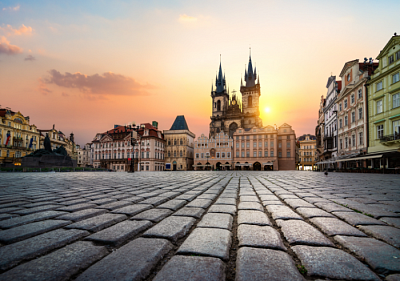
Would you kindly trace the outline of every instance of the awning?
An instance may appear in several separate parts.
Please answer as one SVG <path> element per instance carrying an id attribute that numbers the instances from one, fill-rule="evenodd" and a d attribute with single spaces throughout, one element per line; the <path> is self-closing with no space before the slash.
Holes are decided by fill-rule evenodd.
<path id="1" fill-rule="evenodd" d="M 242 164 L 237 164 L 236 162 L 235 166 L 251 166 L 253 165 L 248 163 Z"/>
<path id="2" fill-rule="evenodd" d="M 265 163 L 261 164 L 265 166 L 266 165 L 273 165 L 273 163 L 271 162 L 267 162 L 269 163 Z"/>
<path id="3" fill-rule="evenodd" d="M 361 157 L 351 158 L 337 160 L 337 162 L 349 161 L 353 161 L 366 159 L 381 158 L 382 158 L 383 155 L 381 154 L 379 155 L 374 155 Z"/>
<path id="4" fill-rule="evenodd" d="M 222 164 L 219 166 L 231 166 L 231 164 Z"/>

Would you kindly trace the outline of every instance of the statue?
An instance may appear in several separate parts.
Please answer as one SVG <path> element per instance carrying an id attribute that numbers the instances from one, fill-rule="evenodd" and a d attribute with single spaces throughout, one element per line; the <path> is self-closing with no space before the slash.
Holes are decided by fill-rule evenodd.
<path id="1" fill-rule="evenodd" d="M 52 152 L 50 139 L 48 135 L 48 133 L 46 133 L 46 136 L 44 140 L 44 150 L 49 151 L 47 152 Z"/>
<path id="2" fill-rule="evenodd" d="M 67 156 L 68 154 L 66 150 L 63 146 L 61 146 L 59 147 L 52 152 L 56 154 L 56 155 Z"/>

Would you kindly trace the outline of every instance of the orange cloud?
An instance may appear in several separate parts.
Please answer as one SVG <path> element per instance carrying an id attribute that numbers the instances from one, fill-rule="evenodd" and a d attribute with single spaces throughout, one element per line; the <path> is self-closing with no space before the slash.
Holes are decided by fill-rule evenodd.
<path id="1" fill-rule="evenodd" d="M 54 84 L 60 87 L 69 88 L 74 88 L 78 89 L 85 94 L 108 95 L 148 95 L 147 90 L 155 88 L 154 86 L 146 84 L 146 85 L 141 84 L 132 78 L 120 74 L 116 74 L 111 72 L 107 72 L 101 75 L 97 74 L 91 75 L 82 74 L 78 72 L 72 74 L 67 72 L 63 74 L 54 69 L 49 71 L 50 77 L 45 78 L 45 82 L 48 84 Z"/>
<path id="2" fill-rule="evenodd" d="M 36 60 L 35 57 L 31 56 L 33 55 L 29 55 L 23 60 L 27 61 L 31 61 Z"/>
<path id="3" fill-rule="evenodd" d="M 0 27 L 0 31 L 1 30 L 7 34 L 8 36 L 13 35 L 31 35 L 33 30 L 32 27 L 28 26 L 25 26 L 23 23 L 20 28 L 17 29 L 12 27 L 11 25 L 6 25 L 6 27 Z"/>
<path id="4" fill-rule="evenodd" d="M 19 47 L 15 45 L 11 45 L 9 41 L 5 38 L 7 37 L 2 36 L 0 39 L 0 54 L 14 55 L 20 53 L 22 53 L 22 49 Z"/>
<path id="5" fill-rule="evenodd" d="M 189 16 L 185 14 L 183 14 L 179 16 L 179 21 L 182 22 L 193 22 L 197 21 L 197 18 L 195 17 Z"/>
<path id="6" fill-rule="evenodd" d="M 39 80 L 39 84 L 38 88 L 39 92 L 43 94 L 44 95 L 49 95 L 47 94 L 52 93 L 52 91 L 48 89 L 47 85 L 46 84 L 41 77 L 40 79 L 39 77 L 38 82 Z"/>
<path id="7" fill-rule="evenodd" d="M 20 9 L 20 5 L 18 4 L 17 6 L 13 7 L 5 7 L 1 10 L 5 11 L 7 10 L 14 11 L 18 11 Z"/>

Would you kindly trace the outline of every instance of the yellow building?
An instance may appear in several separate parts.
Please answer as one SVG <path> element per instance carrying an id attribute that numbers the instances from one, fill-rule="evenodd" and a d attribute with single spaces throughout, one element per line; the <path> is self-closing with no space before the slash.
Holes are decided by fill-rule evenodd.
<path id="1" fill-rule="evenodd" d="M 39 133 L 35 125 L 30 125 L 30 120 L 29 116 L 24 116 L 19 112 L 15 112 L 8 108 L 0 108 L 0 165 L 21 165 L 21 157 L 25 156 L 30 153 L 39 148 Z"/>
<path id="2" fill-rule="evenodd" d="M 400 166 L 400 153 L 398 152 L 400 147 L 400 57 L 400 35 L 393 35 L 377 57 L 379 61 L 379 66 L 374 72 L 368 84 L 368 106 L 369 128 L 368 141 L 369 145 L 368 150 L 368 154 L 369 158 L 366 165 L 370 168 L 379 168 L 394 169 Z"/>
<path id="3" fill-rule="evenodd" d="M 312 135 L 308 134 L 306 134 L 298 138 L 299 150 L 299 155 L 298 170 L 315 170 L 316 168 L 317 156 L 317 148 L 316 137 Z"/>
<path id="4" fill-rule="evenodd" d="M 195 134 L 190 131 L 186 122 L 185 118 L 182 114 L 181 116 L 177 116 L 170 130 L 164 130 L 164 138 L 166 142 L 165 163 L 165 171 L 174 171 L 179 170 L 184 171 L 193 169 L 194 145 Z"/>

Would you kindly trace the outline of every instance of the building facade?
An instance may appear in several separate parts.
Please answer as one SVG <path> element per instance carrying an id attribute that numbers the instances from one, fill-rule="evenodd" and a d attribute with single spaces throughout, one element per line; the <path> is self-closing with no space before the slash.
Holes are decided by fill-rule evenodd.
<path id="1" fill-rule="evenodd" d="M 325 160 L 324 149 L 325 127 L 325 116 L 324 112 L 325 104 L 326 100 L 322 94 L 321 98 L 318 113 L 317 125 L 315 130 L 316 142 L 316 157 L 319 161 L 323 161 Z M 300 164 L 300 160 L 298 163 L 298 168 Z"/>
<path id="2" fill-rule="evenodd" d="M 270 126 L 259 128 L 256 127 L 243 129 L 239 128 L 233 135 L 235 140 L 234 149 L 234 165 L 235 169 L 240 170 L 295 170 L 296 164 L 296 139 L 295 132 L 290 125 L 286 124 L 286 123 L 277 128 Z"/>
<path id="3" fill-rule="evenodd" d="M 379 65 L 368 82 L 368 107 L 369 127 L 368 144 L 369 142 L 368 152 L 373 158 L 369 160 L 367 165 L 374 168 L 383 167 L 392 169 L 400 166 L 399 148 L 400 148 L 400 59 L 400 35 L 393 35 L 377 57 L 379 61 Z"/>
<path id="4" fill-rule="evenodd" d="M 92 143 L 93 151 L 93 166 L 97 168 L 100 167 L 109 169 L 120 172 L 131 171 L 133 166 L 135 171 L 160 171 L 164 170 L 164 151 L 165 143 L 163 134 L 154 126 L 156 122 L 153 125 L 146 123 L 139 126 L 123 126 L 115 125 L 113 129 L 103 133 L 97 133 Z M 136 140 L 136 144 L 132 146 L 131 141 L 132 137 Z"/>
<path id="5" fill-rule="evenodd" d="M 209 137 L 215 137 L 216 134 L 223 132 L 232 137 L 235 131 L 239 128 L 245 128 L 262 127 L 262 121 L 260 117 L 259 106 L 259 98 L 261 94 L 260 89 L 260 80 L 256 72 L 256 68 L 253 69 L 251 58 L 250 55 L 249 60 L 248 68 L 245 72 L 244 80 L 246 81 L 244 85 L 242 79 L 240 91 L 242 96 L 242 101 L 234 92 L 232 96 L 230 96 L 229 89 L 227 89 L 225 76 L 222 72 L 222 67 L 220 62 L 218 76 L 217 74 L 215 85 L 215 91 L 213 85 L 211 90 L 212 104 L 212 113 L 210 125 L 210 132 Z"/>
<path id="6" fill-rule="evenodd" d="M 75 134 L 71 133 L 69 138 L 62 132 L 56 129 L 54 123 L 52 129 L 39 129 L 40 135 L 40 145 L 38 149 L 44 149 L 44 142 L 46 135 L 48 135 L 50 140 L 52 150 L 54 150 L 61 146 L 65 148 L 68 154 L 73 160 L 77 161 L 78 159 L 78 154 L 76 150 L 76 145 L 74 141 L 74 135 Z"/>
<path id="7" fill-rule="evenodd" d="M 19 112 L 15 112 L 8 108 L 0 108 L 0 165 L 21 165 L 21 158 L 33 152 L 34 150 L 39 149 L 39 140 L 40 134 L 35 125 L 31 125 L 29 116 L 24 116 Z"/>
<path id="8" fill-rule="evenodd" d="M 89 166 L 93 166 L 91 151 L 92 153 L 92 144 L 90 143 L 86 143 L 84 147 L 82 149 L 82 166 L 85 167 Z"/>
<path id="9" fill-rule="evenodd" d="M 343 158 L 354 157 L 359 155 L 363 155 L 367 153 L 367 134 L 368 116 L 366 113 L 366 92 L 365 85 L 374 68 L 376 68 L 378 64 L 372 64 L 372 67 L 367 67 L 357 59 L 346 63 L 345 64 L 340 74 L 342 82 L 342 88 L 337 98 L 338 120 L 338 157 Z M 339 161 L 339 169 L 344 165 L 353 165 L 356 167 L 364 167 L 364 161 L 356 162 Z"/>
<path id="10" fill-rule="evenodd" d="M 297 139 L 299 146 L 299 159 L 298 170 L 314 170 L 317 168 L 316 164 L 318 160 L 317 149 L 317 143 L 316 138 L 314 135 L 306 134 L 301 136 Z"/>
<path id="11" fill-rule="evenodd" d="M 193 166 L 195 170 L 231 170 L 233 167 L 233 150 L 234 140 L 227 134 L 223 132 L 218 132 L 215 137 L 207 138 L 203 133 L 194 143 L 194 151 L 195 157 Z"/>
<path id="12" fill-rule="evenodd" d="M 170 171 L 182 171 L 193 170 L 194 144 L 195 134 L 190 131 L 184 116 L 180 115 L 181 116 L 177 116 L 173 124 L 169 130 L 164 130 L 164 138 L 166 143 L 165 156 L 165 170 Z"/>

